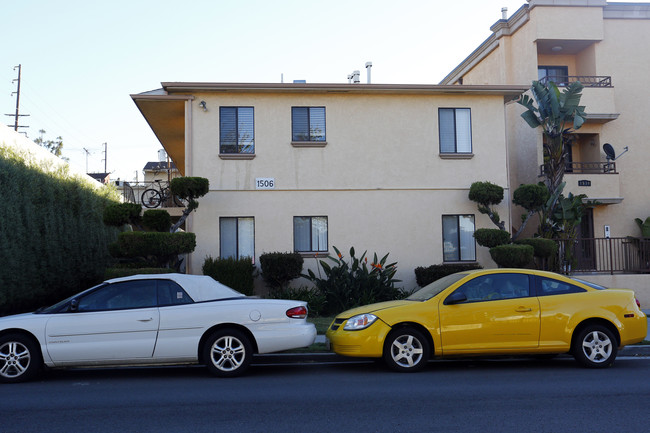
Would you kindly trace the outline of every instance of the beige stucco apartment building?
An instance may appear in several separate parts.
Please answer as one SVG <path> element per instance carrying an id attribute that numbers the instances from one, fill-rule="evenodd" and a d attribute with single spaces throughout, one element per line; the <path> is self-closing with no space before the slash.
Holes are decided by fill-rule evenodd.
<path id="1" fill-rule="evenodd" d="M 398 277 L 408 289 L 416 288 L 414 267 L 449 262 L 477 262 L 490 266 L 491 260 L 487 250 L 474 244 L 473 229 L 492 225 L 467 197 L 470 184 L 477 179 L 508 187 L 504 105 L 522 93 L 528 86 L 447 86 L 359 84 L 304 84 L 162 83 L 163 89 L 131 96 L 182 174 L 204 177 L 210 180 L 210 193 L 201 199 L 198 211 L 192 215 L 187 229 L 197 233 L 197 247 L 190 260 L 190 272 L 200 273 L 205 256 L 251 256 L 257 261 L 262 252 L 299 251 L 305 258 L 305 264 L 315 270 L 316 256 L 323 258 L 336 247 L 346 253 L 353 246 L 357 252 L 388 254 L 391 261 L 398 261 Z M 507 217 L 509 209 L 503 206 L 500 213 Z"/>
<path id="2" fill-rule="evenodd" d="M 640 231 L 633 219 L 650 217 L 650 182 L 647 175 L 650 158 L 650 131 L 647 127 L 647 119 L 650 112 L 650 95 L 647 79 L 650 68 L 650 45 L 646 42 L 650 31 L 650 3 L 610 3 L 600 0 L 530 0 L 509 18 L 500 19 L 491 27 L 492 35 L 444 78 L 441 84 L 464 86 L 482 85 L 529 84 L 536 79 L 549 79 L 561 86 L 576 79 L 585 84 L 581 104 L 586 106 L 588 121 L 575 135 L 571 153 L 572 161 L 567 168 L 565 193 L 584 194 L 600 203 L 584 220 L 581 235 L 585 239 L 604 238 L 617 239 L 622 248 L 634 248 L 625 240 L 627 236 L 640 236 Z M 542 132 L 529 127 L 520 117 L 523 107 L 510 103 L 507 107 L 507 134 L 510 187 L 538 181 L 542 162 Z M 609 266 L 596 253 L 608 246 L 596 239 L 581 244 L 584 250 L 581 259 L 584 268 Z M 647 285 L 647 276 L 614 276 L 589 276 L 606 284 L 641 288 Z M 608 142 L 621 159 L 609 160 L 602 147 Z M 518 221 L 520 211 L 514 208 L 511 217 L 512 221 Z"/>

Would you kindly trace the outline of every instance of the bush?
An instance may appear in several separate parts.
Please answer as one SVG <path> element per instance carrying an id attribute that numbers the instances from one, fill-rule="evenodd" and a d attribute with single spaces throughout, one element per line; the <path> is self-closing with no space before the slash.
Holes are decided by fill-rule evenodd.
<path id="1" fill-rule="evenodd" d="M 414 270 L 416 277 L 417 284 L 421 287 L 423 287 L 441 278 L 454 273 L 477 269 L 481 269 L 482 267 L 475 263 L 468 263 L 466 264 L 442 264 L 425 267 L 418 267 Z"/>
<path id="2" fill-rule="evenodd" d="M 270 288 L 272 292 L 286 287 L 290 281 L 301 276 L 304 261 L 301 255 L 298 253 L 284 252 L 273 252 L 260 255 L 260 263 L 263 279 Z"/>
<path id="3" fill-rule="evenodd" d="M 489 229 L 484 228 L 478 229 L 474 232 L 474 237 L 479 245 L 484 247 L 491 248 L 496 246 L 508 244 L 511 242 L 510 233 L 504 230 L 496 229 Z"/>
<path id="4" fill-rule="evenodd" d="M 254 295 L 254 286 L 253 273 L 255 268 L 250 257 L 246 257 L 238 259 L 232 258 L 213 258 L 209 256 L 205 260 L 202 269 L 203 274 L 209 276 L 223 284 L 245 295 L 250 296 Z"/>
<path id="5" fill-rule="evenodd" d="M 558 246 L 557 242 L 551 239 L 541 238 L 529 238 L 515 241 L 516 244 L 529 245 L 533 247 L 534 251 L 534 256 L 540 258 L 547 259 L 556 255 L 558 251 Z"/>
<path id="6" fill-rule="evenodd" d="M 104 209 L 103 218 L 104 224 L 115 227 L 120 227 L 126 224 L 138 224 L 141 218 L 139 214 L 143 211 L 141 205 L 133 203 L 116 203 L 108 206 Z"/>
<path id="7" fill-rule="evenodd" d="M 169 232 L 171 225 L 171 217 L 169 213 L 165 210 L 159 209 L 153 209 L 145 211 L 142 217 L 142 222 L 145 227 L 151 230 L 158 232 Z"/>
<path id="8" fill-rule="evenodd" d="M 503 200 L 504 194 L 504 189 L 500 186 L 487 181 L 485 182 L 475 182 L 470 186 L 469 197 L 470 200 L 487 207 L 498 204 Z"/>
<path id="9" fill-rule="evenodd" d="M 324 314 L 326 300 L 324 295 L 317 290 L 303 286 L 298 288 L 286 288 L 288 287 L 281 288 L 269 294 L 268 298 L 275 299 L 286 299 L 303 301 L 308 303 L 309 313 L 310 317 L 320 316 Z"/>
<path id="10" fill-rule="evenodd" d="M 312 270 L 308 270 L 308 275 L 303 275 L 314 283 L 321 294 L 325 296 L 324 315 L 333 315 L 357 306 L 397 299 L 403 296 L 402 291 L 394 286 L 400 280 L 393 279 L 396 272 L 396 263 L 386 264 L 388 253 L 379 261 L 376 252 L 369 268 L 365 251 L 360 258 L 356 258 L 354 248 L 350 248 L 350 259 L 347 263 L 338 249 L 334 247 L 338 257 L 327 257 L 336 265 L 332 266 L 323 260 L 319 261 L 320 266 L 325 274 L 325 278 L 317 277 Z"/>
<path id="11" fill-rule="evenodd" d="M 180 232 L 176 233 L 162 232 L 124 232 L 119 234 L 118 239 L 117 246 L 112 245 L 108 248 L 114 256 L 120 258 L 136 258 L 140 257 L 145 258 L 156 266 L 165 267 L 171 262 L 176 262 L 178 255 L 190 253 L 196 248 L 196 235 L 193 233 L 188 233 Z"/>
<path id="12" fill-rule="evenodd" d="M 532 263 L 534 254 L 534 248 L 529 245 L 524 245 L 510 244 L 508 245 L 502 245 L 494 247 L 489 250 L 492 258 L 500 268 L 524 268 Z"/>
<path id="13" fill-rule="evenodd" d="M 117 230 L 103 223 L 104 208 L 117 202 L 118 196 L 114 189 L 107 187 L 95 188 L 93 184 L 76 177 L 63 168 L 39 161 L 25 152 L 20 152 L 0 141 L 0 315 L 31 311 L 41 306 L 52 304 L 102 281 L 105 270 L 111 260 L 106 247 L 117 238 Z"/>
<path id="14" fill-rule="evenodd" d="M 536 211 L 542 208 L 548 200 L 550 196 L 548 189 L 544 184 L 525 184 L 520 186 L 513 192 L 513 203 L 520 206 L 529 211 Z"/>
<path id="15" fill-rule="evenodd" d="M 209 180 L 201 177 L 179 177 L 171 180 L 170 188 L 173 194 L 181 197 L 184 199 L 192 199 L 204 196 L 209 192 Z"/>
<path id="16" fill-rule="evenodd" d="M 105 280 L 116 278 L 129 276 L 141 274 L 161 274 L 172 273 L 177 272 L 173 269 L 169 268 L 139 268 L 117 267 L 106 269 L 104 277 Z"/>

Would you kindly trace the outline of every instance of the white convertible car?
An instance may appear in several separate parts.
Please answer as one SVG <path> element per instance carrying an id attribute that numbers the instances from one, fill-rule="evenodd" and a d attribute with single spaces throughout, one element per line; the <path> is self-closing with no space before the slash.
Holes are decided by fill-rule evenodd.
<path id="1" fill-rule="evenodd" d="M 139 275 L 109 280 L 47 308 L 31 313 L 0 317 L 0 382 L 20 382 L 32 378 L 42 366 L 53 367 L 161 364 L 204 364 L 215 376 L 235 376 L 244 372 L 250 364 L 253 353 L 268 353 L 309 346 L 315 341 L 316 327 L 306 321 L 307 305 L 303 301 L 273 300 L 247 297 L 205 276 L 175 274 Z"/>

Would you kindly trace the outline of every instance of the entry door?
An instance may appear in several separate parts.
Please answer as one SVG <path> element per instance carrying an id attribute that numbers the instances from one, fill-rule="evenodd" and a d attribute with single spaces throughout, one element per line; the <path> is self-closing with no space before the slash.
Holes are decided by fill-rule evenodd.
<path id="1" fill-rule="evenodd" d="M 505 274 L 499 273 L 479 276 L 459 287 L 454 293 L 462 292 L 468 300 L 460 303 L 447 305 L 442 300 L 439 306 L 439 313 L 443 355 L 506 351 L 539 347 L 540 311 L 538 299 L 530 296 L 530 288 L 529 277 L 524 274 Z"/>
<path id="2" fill-rule="evenodd" d="M 596 270 L 596 256 L 594 234 L 593 213 L 593 209 L 586 209 L 580 224 L 577 229 L 578 235 L 577 242 L 575 248 L 575 256 L 577 260 L 577 270 Z"/>

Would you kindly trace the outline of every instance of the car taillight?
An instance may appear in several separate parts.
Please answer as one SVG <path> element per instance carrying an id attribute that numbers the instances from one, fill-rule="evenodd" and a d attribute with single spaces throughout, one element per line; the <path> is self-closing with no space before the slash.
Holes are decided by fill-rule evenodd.
<path id="1" fill-rule="evenodd" d="M 641 305 L 638 299 L 636 297 L 635 299 L 636 303 L 639 309 L 641 309 Z"/>
<path id="2" fill-rule="evenodd" d="M 302 306 L 298 306 L 300 307 L 295 307 L 290 309 L 286 311 L 286 315 L 290 318 L 295 318 L 302 319 L 306 317 L 308 312 L 306 307 Z"/>

